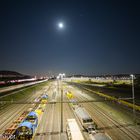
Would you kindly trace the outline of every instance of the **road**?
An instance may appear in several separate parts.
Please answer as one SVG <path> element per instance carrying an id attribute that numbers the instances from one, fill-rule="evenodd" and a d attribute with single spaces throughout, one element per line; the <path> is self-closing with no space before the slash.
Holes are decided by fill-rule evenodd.
<path id="1" fill-rule="evenodd" d="M 34 136 L 34 140 L 67 140 L 66 127 L 66 123 L 68 118 L 69 119 L 75 118 L 79 126 L 85 140 L 89 140 L 89 136 L 82 126 L 78 118 L 74 112 L 65 93 L 68 91 L 71 91 L 74 97 L 79 103 L 82 106 L 86 109 L 92 118 L 97 124 L 98 126 L 98 130 L 105 133 L 110 136 L 113 140 L 139 140 L 140 136 L 140 128 L 139 126 L 135 126 L 130 115 L 128 116 L 128 112 L 124 112 L 124 108 L 115 107 L 117 105 L 111 102 L 102 102 L 100 101 L 102 98 L 89 92 L 79 88 L 71 85 L 62 81 L 54 81 L 52 82 L 37 93 L 33 95 L 29 98 L 24 100 L 27 100 L 34 101 L 35 98 L 40 96 L 46 90 L 49 98 L 48 100 L 48 104 L 46 104 L 45 109 L 41 116 L 36 132 Z M 12 104 L 5 109 L 0 111 L 0 133 L 2 133 L 23 111 L 28 109 L 30 105 L 31 104 L 20 104 L 18 107 L 16 104 Z M 89 101 L 98 101 L 96 102 L 87 102 Z M 60 102 L 63 101 L 63 103 Z"/>
<path id="2" fill-rule="evenodd" d="M 37 84 L 47 81 L 48 80 L 40 80 L 42 81 L 38 81 L 26 83 L 17 85 L 10 86 L 6 87 L 0 88 L 0 99 L 4 97 L 9 96 L 9 95 L 17 93 L 19 90 L 20 89 L 22 91 L 24 89 Z"/>

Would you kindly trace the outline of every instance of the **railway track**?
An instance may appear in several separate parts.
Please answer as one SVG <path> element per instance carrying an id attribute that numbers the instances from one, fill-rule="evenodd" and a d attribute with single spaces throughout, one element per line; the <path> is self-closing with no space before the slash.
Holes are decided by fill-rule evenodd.
<path id="1" fill-rule="evenodd" d="M 139 134 L 136 130 L 135 132 L 134 129 L 126 127 L 123 126 L 125 125 L 120 123 L 114 119 L 109 115 L 100 107 L 94 103 L 86 103 L 86 105 L 84 104 L 82 104 L 88 111 L 90 114 L 92 109 L 93 111 L 93 107 L 95 111 L 96 109 L 96 113 L 100 116 L 101 116 L 110 122 L 111 122 L 112 127 L 113 125 L 112 130 L 115 126 L 115 128 L 119 129 L 122 133 L 127 135 L 130 139 L 136 140 L 140 140 L 140 132 Z M 82 97 L 82 94 L 80 98 L 86 100 L 84 99 L 88 100 L 88 98 L 84 97 L 86 96 Z M 91 115 L 94 116 L 94 114 Z M 93 119 L 94 121 L 94 118 Z"/>
<path id="2" fill-rule="evenodd" d="M 7 118 L 9 119 L 7 119 L 1 123 L 0 128 L 0 134 L 2 134 L 6 128 L 7 128 L 11 125 L 13 121 L 19 117 L 27 108 L 27 106 L 25 105 L 23 106 L 21 106 L 23 107 L 14 112 L 14 114 L 9 117 Z M 17 114 L 18 114 L 18 115 L 17 116 Z"/>
<path id="3" fill-rule="evenodd" d="M 140 132 L 135 130 L 134 127 L 131 127 L 121 123 L 117 121 L 108 114 L 107 113 L 107 112 L 100 107 L 95 103 L 91 102 L 87 103 L 81 103 L 91 115 L 93 118 L 102 129 L 103 127 L 105 131 L 111 136 L 113 135 L 114 136 L 113 139 L 118 139 L 120 140 L 118 134 L 121 134 L 128 139 L 136 140 L 140 140 Z M 83 99 L 83 101 L 91 99 L 92 97 L 84 93 L 81 94 L 79 91 L 80 90 L 76 90 L 78 91 L 77 93 L 73 87 L 73 90 L 71 89 L 78 101 L 82 101 Z M 107 127 L 110 128 L 108 131 Z M 74 92 L 76 92 L 75 94 Z M 102 115 L 102 119 L 101 117 Z"/>
<path id="4" fill-rule="evenodd" d="M 140 134 L 136 134 L 136 132 L 131 129 L 131 130 L 126 127 L 122 124 L 119 123 L 113 119 L 108 115 L 106 113 L 102 112 L 101 108 L 95 105 L 96 104 L 92 105 L 94 104 L 89 103 L 88 105 L 89 106 L 85 108 L 88 109 L 90 105 L 90 108 L 93 109 L 93 105 L 94 106 L 94 110 L 95 108 L 99 115 L 101 115 L 104 119 L 105 117 L 107 121 L 108 119 L 110 123 L 111 121 L 112 126 L 109 128 L 114 129 L 115 127 L 118 131 L 118 129 L 122 132 L 124 133 L 122 134 L 126 134 L 130 139 L 139 140 L 139 136 L 138 135 Z M 100 108 L 100 112 L 99 110 Z"/>
<path id="5" fill-rule="evenodd" d="M 6 128 L 7 128 L 11 125 L 13 121 L 19 117 L 22 113 L 32 106 L 31 104 L 21 104 L 17 106 L 16 104 L 13 104 L 9 106 L 8 107 L 1 111 L 0 116 L 1 119 L 2 117 L 0 128 L 0 134 L 2 134 Z M 34 100 L 34 99 L 39 97 L 40 96 L 42 92 L 38 91 L 39 92 L 41 93 L 39 94 L 33 94 L 32 96 L 24 98 L 23 101 L 29 101 Z M 49 88 L 47 90 L 51 87 L 49 85 Z"/>

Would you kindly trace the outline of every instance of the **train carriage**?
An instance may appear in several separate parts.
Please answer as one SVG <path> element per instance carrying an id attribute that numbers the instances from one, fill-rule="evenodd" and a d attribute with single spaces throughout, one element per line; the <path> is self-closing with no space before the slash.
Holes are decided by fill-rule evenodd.
<path id="1" fill-rule="evenodd" d="M 67 119 L 67 123 L 66 130 L 68 138 L 68 140 L 84 140 L 84 138 L 77 123 L 75 119 Z"/>

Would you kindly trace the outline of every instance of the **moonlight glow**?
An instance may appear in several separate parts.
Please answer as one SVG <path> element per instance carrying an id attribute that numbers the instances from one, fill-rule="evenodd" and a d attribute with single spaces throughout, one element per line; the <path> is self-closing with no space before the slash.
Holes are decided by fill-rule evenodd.
<path id="1" fill-rule="evenodd" d="M 58 25 L 59 28 L 63 28 L 64 26 L 64 25 L 61 21 Z"/>

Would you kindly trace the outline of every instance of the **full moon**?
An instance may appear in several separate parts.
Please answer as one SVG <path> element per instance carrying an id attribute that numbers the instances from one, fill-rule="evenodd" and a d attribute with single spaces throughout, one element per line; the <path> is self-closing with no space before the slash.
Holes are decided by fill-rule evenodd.
<path id="1" fill-rule="evenodd" d="M 58 25 L 59 28 L 63 28 L 64 26 L 62 22 L 61 21 Z"/>

